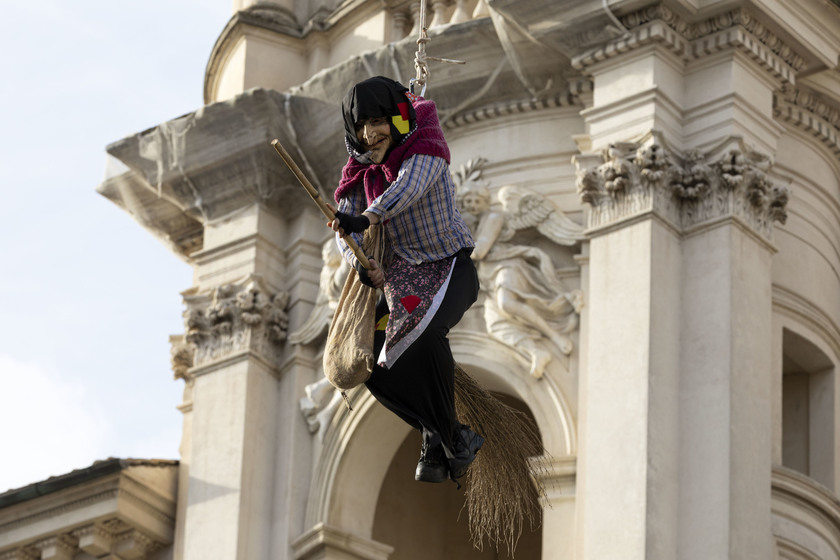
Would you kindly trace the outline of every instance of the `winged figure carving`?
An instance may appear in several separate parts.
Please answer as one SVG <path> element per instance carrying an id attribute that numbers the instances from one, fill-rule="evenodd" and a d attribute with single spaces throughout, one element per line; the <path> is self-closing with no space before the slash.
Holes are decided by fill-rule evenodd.
<path id="1" fill-rule="evenodd" d="M 567 291 L 559 278 L 551 257 L 541 248 L 512 242 L 517 231 L 533 228 L 548 239 L 560 245 L 571 246 L 584 239 L 583 227 L 569 218 L 545 197 L 517 186 L 506 186 L 499 189 L 497 196 L 502 208 L 501 212 L 493 207 L 489 187 L 480 174 L 486 160 L 478 159 L 470 162 L 455 175 L 462 214 L 473 232 L 476 244 L 472 257 L 477 263 L 482 289 L 487 294 L 483 304 L 487 331 L 498 340 L 527 353 L 531 360 L 530 374 L 541 379 L 554 353 L 571 354 L 573 346 L 569 333 L 577 327 L 579 313 L 583 300 L 580 290 Z"/>

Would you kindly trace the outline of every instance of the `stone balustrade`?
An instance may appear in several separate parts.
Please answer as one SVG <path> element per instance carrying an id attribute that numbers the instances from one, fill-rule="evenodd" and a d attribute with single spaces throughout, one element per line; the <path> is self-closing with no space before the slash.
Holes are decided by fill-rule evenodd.
<path id="1" fill-rule="evenodd" d="M 489 16 L 489 11 L 485 0 L 432 0 L 426 3 L 428 12 L 426 18 L 427 29 L 433 29 L 444 25 L 460 23 Z M 421 4 L 420 0 L 413 0 L 393 7 L 392 12 L 394 31 L 394 40 L 399 40 L 408 37 L 419 37 L 420 16 Z"/>

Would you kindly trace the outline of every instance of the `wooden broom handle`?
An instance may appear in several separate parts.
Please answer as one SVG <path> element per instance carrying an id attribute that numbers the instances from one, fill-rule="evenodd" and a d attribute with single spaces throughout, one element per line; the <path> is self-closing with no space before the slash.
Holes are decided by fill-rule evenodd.
<path id="1" fill-rule="evenodd" d="M 318 191 L 309 181 L 278 139 L 274 139 L 271 144 L 293 173 L 325 216 L 331 221 L 335 220 L 335 216 L 320 195 Z M 356 257 L 365 269 L 371 269 L 371 265 L 367 257 L 355 241 L 350 235 L 345 235 L 344 240 L 353 252 Z"/>

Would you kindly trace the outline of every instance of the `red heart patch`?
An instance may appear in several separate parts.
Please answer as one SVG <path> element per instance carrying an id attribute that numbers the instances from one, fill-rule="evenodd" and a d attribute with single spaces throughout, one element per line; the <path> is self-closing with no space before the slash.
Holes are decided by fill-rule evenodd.
<path id="1" fill-rule="evenodd" d="M 402 304 L 408 313 L 412 313 L 415 308 L 420 304 L 421 300 L 418 296 L 414 295 L 411 295 L 404 297 L 400 300 Z"/>

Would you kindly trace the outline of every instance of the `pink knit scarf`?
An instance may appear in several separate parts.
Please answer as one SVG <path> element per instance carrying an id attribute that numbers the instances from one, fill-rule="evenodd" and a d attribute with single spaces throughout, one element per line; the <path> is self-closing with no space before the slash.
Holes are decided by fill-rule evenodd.
<path id="1" fill-rule="evenodd" d="M 356 185 L 363 182 L 367 203 L 370 204 L 384 192 L 388 185 L 397 178 L 402 163 L 411 156 L 418 154 L 441 157 L 450 163 L 450 153 L 440 126 L 434 101 L 422 100 L 414 103 L 417 119 L 417 128 L 403 143 L 392 150 L 385 161 L 380 164 L 362 164 L 351 156 L 342 171 L 342 177 L 335 193 L 336 202 L 340 201 Z"/>

